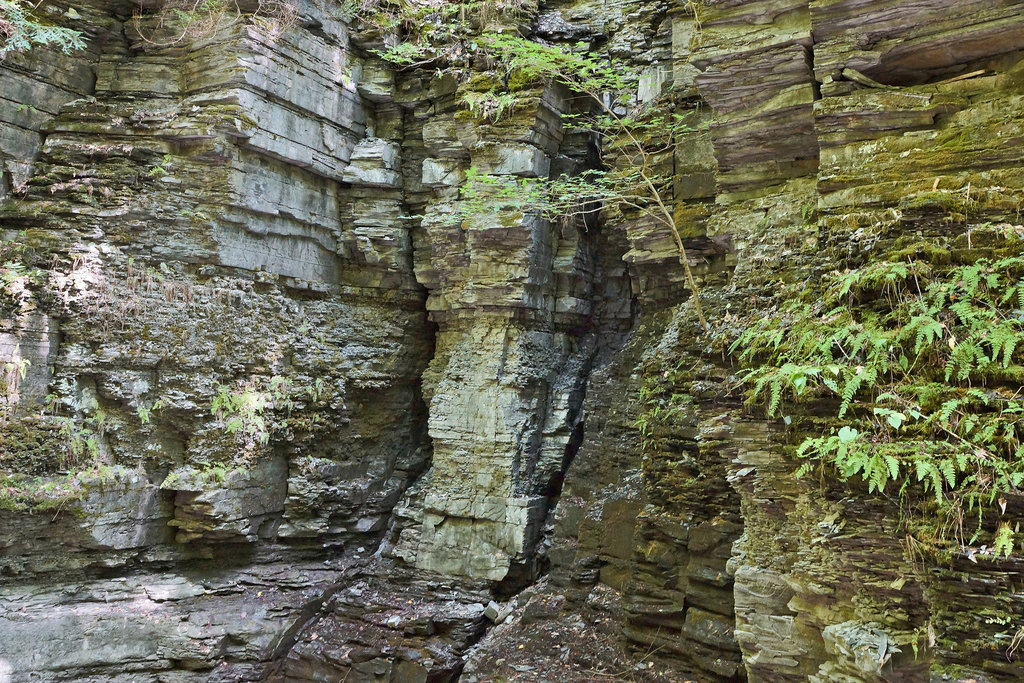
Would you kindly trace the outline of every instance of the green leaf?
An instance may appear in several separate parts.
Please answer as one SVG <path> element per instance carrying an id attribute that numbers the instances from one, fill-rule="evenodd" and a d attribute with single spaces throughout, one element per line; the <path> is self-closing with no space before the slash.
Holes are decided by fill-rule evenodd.
<path id="1" fill-rule="evenodd" d="M 891 455 L 885 455 L 884 458 L 889 470 L 890 477 L 894 480 L 898 478 L 900 469 L 899 460 L 895 457 Z"/>
<path id="2" fill-rule="evenodd" d="M 859 431 L 856 429 L 849 426 L 845 426 L 839 430 L 838 435 L 839 440 L 844 444 L 848 444 L 856 441 L 859 435 Z"/>
<path id="3" fill-rule="evenodd" d="M 1001 522 L 996 533 L 993 544 L 993 551 L 997 557 L 1001 556 L 1007 558 L 1012 554 L 1014 543 L 1014 534 L 1007 522 Z"/>

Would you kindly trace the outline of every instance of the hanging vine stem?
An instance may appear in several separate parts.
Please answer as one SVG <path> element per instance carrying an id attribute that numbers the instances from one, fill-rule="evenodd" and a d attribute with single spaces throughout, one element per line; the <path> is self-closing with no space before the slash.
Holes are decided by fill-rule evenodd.
<path id="1" fill-rule="evenodd" d="M 640 158 L 627 153 L 637 183 L 632 187 L 616 187 L 607 172 L 595 170 L 585 171 L 578 176 L 514 181 L 480 174 L 472 166 L 467 172 L 467 181 L 462 188 L 462 215 L 490 213 L 498 207 L 539 212 L 549 218 L 561 218 L 598 213 L 600 209 L 590 208 L 594 204 L 605 205 L 618 203 L 647 213 L 670 231 L 684 269 L 686 285 L 691 290 L 699 324 L 705 333 L 709 330 L 700 300 L 700 291 L 689 261 L 686 247 L 651 169 L 651 153 L 636 134 L 633 126 L 660 128 L 659 122 L 643 122 L 621 117 L 605 99 L 606 93 L 622 93 L 632 86 L 625 75 L 604 64 L 587 51 L 577 52 L 528 40 L 522 36 L 486 32 L 474 41 L 475 48 L 490 61 L 491 69 L 504 69 L 504 78 L 495 78 L 489 89 L 471 91 L 463 100 L 470 110 L 495 119 L 515 106 L 515 95 L 509 84 L 514 74 L 519 83 L 555 82 L 597 103 L 604 113 L 591 130 L 601 135 L 624 136 Z M 390 52 L 377 52 L 379 56 L 398 65 L 421 64 L 406 51 L 395 48 Z M 494 192 L 486 197 L 477 192 L 476 184 L 489 187 Z M 500 109 L 492 111 L 480 106 L 485 101 L 500 103 Z M 644 189 L 637 193 L 636 185 Z"/>
<path id="2" fill-rule="evenodd" d="M 634 169 L 650 196 L 642 199 L 655 201 L 656 209 L 650 213 L 670 230 L 679 254 L 679 262 L 683 266 L 687 284 L 692 292 L 698 320 L 704 333 L 709 330 L 701 304 L 699 288 L 689 262 L 688 255 L 674 218 L 650 172 L 650 153 L 635 133 L 630 123 L 617 114 L 605 99 L 605 93 L 623 91 L 627 85 L 625 78 L 597 61 L 594 57 L 567 52 L 556 47 L 539 44 L 520 37 L 494 34 L 482 37 L 481 43 L 501 56 L 508 72 L 519 71 L 524 75 L 540 79 L 549 78 L 596 102 L 608 118 L 609 126 L 602 132 L 613 135 L 624 134 L 639 156 L 640 164 Z M 638 205 L 625 201 L 630 207 Z"/>
<path id="3" fill-rule="evenodd" d="M 679 261 L 683 265 L 687 282 L 692 292 L 696 311 L 700 325 L 705 333 L 709 330 L 702 308 L 698 287 L 690 266 L 686 250 L 672 214 L 665 204 L 659 191 L 647 172 L 649 156 L 639 140 L 617 114 L 604 102 L 603 98 L 592 92 L 585 93 L 599 103 L 606 113 L 612 117 L 637 149 L 644 163 L 638 172 L 654 199 L 661 214 L 660 220 L 670 229 L 679 252 Z"/>
<path id="4" fill-rule="evenodd" d="M 237 0 L 166 0 L 156 14 L 146 14 L 140 4 L 134 11 L 132 19 L 135 32 L 142 41 L 158 48 L 178 46 L 193 40 L 210 37 L 222 30 L 242 22 L 248 16 L 276 34 L 284 31 L 297 21 L 299 10 L 298 5 L 290 0 L 259 0 L 251 11 L 245 12 Z M 175 32 L 165 40 L 156 39 L 159 31 L 175 26 Z M 142 24 L 151 20 L 155 25 L 152 31 L 147 31 Z"/>

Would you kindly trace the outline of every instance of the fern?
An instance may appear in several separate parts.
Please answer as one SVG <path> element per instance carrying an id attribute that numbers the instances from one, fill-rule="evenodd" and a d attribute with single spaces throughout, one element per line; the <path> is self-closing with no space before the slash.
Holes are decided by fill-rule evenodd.
<path id="1" fill-rule="evenodd" d="M 756 368 L 744 376 L 750 387 L 750 401 L 765 403 L 770 415 L 776 415 L 788 391 L 797 403 L 825 396 L 835 399 L 836 416 L 846 424 L 830 435 L 804 439 L 795 452 L 805 461 L 797 472 L 807 474 L 813 461 L 828 464 L 842 481 L 859 477 L 872 492 L 884 492 L 897 481 L 901 497 L 927 493 L 940 508 L 992 506 L 1002 492 L 1019 492 L 1024 482 L 1024 448 L 1017 437 L 1024 414 L 1024 403 L 1014 398 L 1024 380 L 1021 352 L 1024 336 L 1024 258 L 1014 257 L 993 262 L 982 258 L 972 264 L 938 269 L 927 263 L 883 261 L 827 277 L 820 288 L 796 288 L 780 293 L 779 303 L 760 315 L 729 348 L 743 363 Z"/>
<path id="2" fill-rule="evenodd" d="M 20 0 L 0 0 L 0 60 L 6 52 L 20 52 L 28 50 L 33 46 L 49 46 L 60 50 L 67 54 L 85 48 L 85 42 L 82 32 L 73 29 L 52 25 L 42 22 L 35 17 L 28 5 Z"/>
<path id="3" fill-rule="evenodd" d="M 854 372 L 847 380 L 841 393 L 841 402 L 838 415 L 843 418 L 848 411 L 857 393 L 860 389 L 863 382 L 863 377 L 861 372 Z"/>

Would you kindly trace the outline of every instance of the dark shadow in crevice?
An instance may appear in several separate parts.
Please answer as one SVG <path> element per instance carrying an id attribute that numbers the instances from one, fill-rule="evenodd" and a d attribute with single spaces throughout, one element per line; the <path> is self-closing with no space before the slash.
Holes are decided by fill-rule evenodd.
<path id="1" fill-rule="evenodd" d="M 915 54 L 901 55 L 888 54 L 877 66 L 865 67 L 861 71 L 864 75 L 882 85 L 894 87 L 907 87 L 933 84 L 953 79 L 978 75 L 989 75 L 1006 71 L 1024 57 L 1024 37 L 1020 49 L 1013 49 L 996 56 L 987 55 L 973 60 L 968 54 L 962 59 L 929 67 L 922 67 L 913 63 L 920 56 Z"/>

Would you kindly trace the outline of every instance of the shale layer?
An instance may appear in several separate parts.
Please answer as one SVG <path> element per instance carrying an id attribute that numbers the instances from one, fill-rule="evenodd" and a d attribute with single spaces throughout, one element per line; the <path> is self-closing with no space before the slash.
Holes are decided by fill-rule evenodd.
<path id="1" fill-rule="evenodd" d="M 492 12 L 490 30 L 515 30 L 544 43 L 587 44 L 595 57 L 643 74 L 634 102 L 667 98 L 692 123 L 655 162 L 674 178 L 669 198 L 711 329 L 701 330 L 675 242 L 662 225 L 628 212 L 606 211 L 593 220 L 553 221 L 509 210 L 457 221 L 466 171 L 524 179 L 592 166 L 600 141 L 565 122 L 580 102 L 557 83 L 520 90 L 512 111 L 494 121 L 467 112 L 464 95 L 493 73 L 482 59 L 459 73 L 389 63 L 379 56 L 383 38 L 330 3 L 304 3 L 289 21 L 276 24 L 230 13 L 206 34 L 180 39 L 149 10 L 134 20 L 131 2 L 45 3 L 48 19 L 86 31 L 87 50 L 69 55 L 42 48 L 0 59 L 0 230 L 7 260 L 21 265 L 0 283 L 0 360 L 5 368 L 0 446 L 0 681 L 596 681 L 611 677 L 648 681 L 1012 681 L 1024 676 L 1016 651 L 1024 632 L 1024 564 L 982 553 L 931 560 L 908 551 L 900 505 L 853 483 L 795 477 L 791 429 L 744 405 L 729 344 L 782 284 L 810 281 L 907 239 L 971 254 L 1024 232 L 1024 3 L 1011 0 L 551 0 Z"/>

